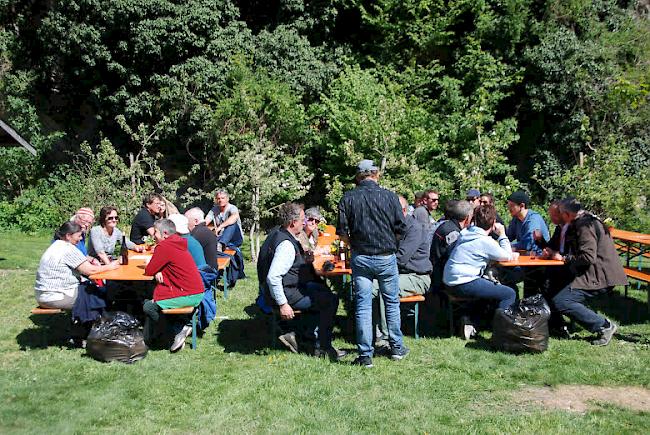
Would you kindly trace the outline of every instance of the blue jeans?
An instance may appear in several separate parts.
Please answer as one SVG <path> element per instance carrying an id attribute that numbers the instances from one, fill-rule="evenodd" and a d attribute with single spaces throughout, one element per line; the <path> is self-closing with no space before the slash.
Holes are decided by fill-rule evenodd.
<path id="1" fill-rule="evenodd" d="M 241 247 L 243 241 L 241 233 L 239 226 L 235 223 L 224 228 L 220 236 L 217 237 L 217 241 L 225 247 L 229 248 L 234 247 Z"/>
<path id="2" fill-rule="evenodd" d="M 598 296 L 608 293 L 612 288 L 607 288 L 596 290 L 590 290 L 572 289 L 569 284 L 561 290 L 552 298 L 554 308 L 562 315 L 566 315 L 575 320 L 592 333 L 598 332 L 604 328 L 606 324 L 606 319 L 588 308 L 584 304 L 587 299 L 592 299 Z"/>
<path id="3" fill-rule="evenodd" d="M 501 284 L 497 284 L 485 278 L 479 278 L 467 283 L 457 285 L 449 288 L 453 295 L 464 297 L 483 299 L 489 299 L 498 301 L 498 308 L 505 309 L 514 304 L 516 300 L 516 292 L 511 288 Z"/>
<path id="4" fill-rule="evenodd" d="M 317 347 L 324 349 L 328 349 L 332 347 L 332 333 L 335 317 L 339 302 L 338 296 L 330 291 L 328 287 L 324 284 L 313 281 L 300 285 L 300 293 L 304 296 L 290 306 L 294 309 L 304 311 L 310 310 L 319 312 L 319 322 L 317 336 Z"/>
<path id="5" fill-rule="evenodd" d="M 372 306 L 373 280 L 377 279 L 385 306 L 390 347 L 395 351 L 399 351 L 403 346 L 403 339 L 401 329 L 401 324 L 399 298 L 399 275 L 395 255 L 381 256 L 358 255 L 352 254 L 351 264 L 354 287 L 355 316 L 357 345 L 360 356 L 372 356 L 374 351 L 373 345 L 374 339 L 374 333 L 372 323 Z"/>

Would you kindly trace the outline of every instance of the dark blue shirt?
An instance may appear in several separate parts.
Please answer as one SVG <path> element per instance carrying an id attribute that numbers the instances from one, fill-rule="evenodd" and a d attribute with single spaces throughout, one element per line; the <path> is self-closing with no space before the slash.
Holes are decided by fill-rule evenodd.
<path id="1" fill-rule="evenodd" d="M 425 225 L 412 216 L 405 217 L 406 229 L 404 236 L 399 242 L 399 247 L 397 253 L 397 262 L 400 273 L 430 274 L 432 270 L 432 264 L 429 257 L 431 242 L 431 238 L 428 233 L 428 223 Z"/>
<path id="2" fill-rule="evenodd" d="M 345 193 L 339 204 L 338 215 L 337 234 L 349 237 L 353 253 L 363 255 L 385 255 L 396 254 L 398 247 L 398 238 L 404 234 L 406 227 L 404 217 L 398 197 L 395 193 L 380 187 L 374 180 L 367 179 L 360 181 L 356 188 Z"/>

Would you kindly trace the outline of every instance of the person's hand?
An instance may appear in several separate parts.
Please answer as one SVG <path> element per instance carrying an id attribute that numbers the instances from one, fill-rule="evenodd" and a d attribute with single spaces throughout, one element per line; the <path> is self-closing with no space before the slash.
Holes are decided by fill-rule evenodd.
<path id="1" fill-rule="evenodd" d="M 495 222 L 493 227 L 493 231 L 500 237 L 504 235 L 505 235 L 505 229 L 504 225 L 497 222 Z"/>
<path id="2" fill-rule="evenodd" d="M 279 307 L 281 318 L 284 320 L 289 320 L 294 318 L 294 312 L 290 305 L 287 302 Z"/>
<path id="3" fill-rule="evenodd" d="M 88 260 L 91 265 L 97 266 L 101 266 L 101 262 L 95 258 L 93 257 L 88 257 Z"/>
<path id="4" fill-rule="evenodd" d="M 542 239 L 542 233 L 540 229 L 535 229 L 533 232 L 533 239 L 536 241 L 541 241 Z"/>
<path id="5" fill-rule="evenodd" d="M 309 250 L 305 252 L 305 262 L 308 263 L 313 263 L 314 259 L 314 255 L 313 251 Z"/>
<path id="6" fill-rule="evenodd" d="M 118 260 L 113 260 L 115 261 L 112 261 L 108 264 L 106 265 L 109 271 L 110 270 L 114 270 L 118 268 L 119 268 L 120 265 Z"/>
<path id="7" fill-rule="evenodd" d="M 550 256 L 550 259 L 555 260 L 562 261 L 564 260 L 562 255 L 558 252 L 555 252 L 551 258 Z"/>
<path id="8" fill-rule="evenodd" d="M 543 249 L 541 257 L 547 259 L 552 259 L 556 253 L 557 252 L 552 249 L 547 247 Z"/>
<path id="9" fill-rule="evenodd" d="M 134 248 L 135 251 L 140 253 L 144 251 L 144 246 L 140 245 L 136 245 Z"/>
<path id="10" fill-rule="evenodd" d="M 159 272 L 154 275 L 155 279 L 158 283 L 162 284 L 164 283 L 163 276 L 161 272 Z"/>

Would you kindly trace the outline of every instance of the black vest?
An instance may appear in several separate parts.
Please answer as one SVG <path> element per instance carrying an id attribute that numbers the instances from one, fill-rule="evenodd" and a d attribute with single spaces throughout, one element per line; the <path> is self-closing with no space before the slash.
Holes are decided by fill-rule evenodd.
<path id="1" fill-rule="evenodd" d="M 260 288 L 264 289 L 264 293 L 268 301 L 275 305 L 267 285 L 266 281 L 277 246 L 281 243 L 287 240 L 291 242 L 295 250 L 295 258 L 293 264 L 287 273 L 282 277 L 282 281 L 284 292 L 289 304 L 297 302 L 302 296 L 298 290 L 298 285 L 300 281 L 301 269 L 305 266 L 304 251 L 297 239 L 284 228 L 281 227 L 272 231 L 267 238 L 260 249 L 257 267 L 258 277 Z"/>

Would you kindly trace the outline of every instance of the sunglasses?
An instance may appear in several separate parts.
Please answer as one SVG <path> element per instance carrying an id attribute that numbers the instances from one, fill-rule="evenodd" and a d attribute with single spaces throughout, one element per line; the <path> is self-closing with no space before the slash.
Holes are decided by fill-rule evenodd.
<path id="1" fill-rule="evenodd" d="M 320 223 L 320 220 L 315 218 L 308 218 L 307 220 L 311 222 Z"/>
<path id="2" fill-rule="evenodd" d="M 119 217 L 115 216 L 117 217 L 108 217 L 107 216 L 106 221 L 119 221 Z"/>

